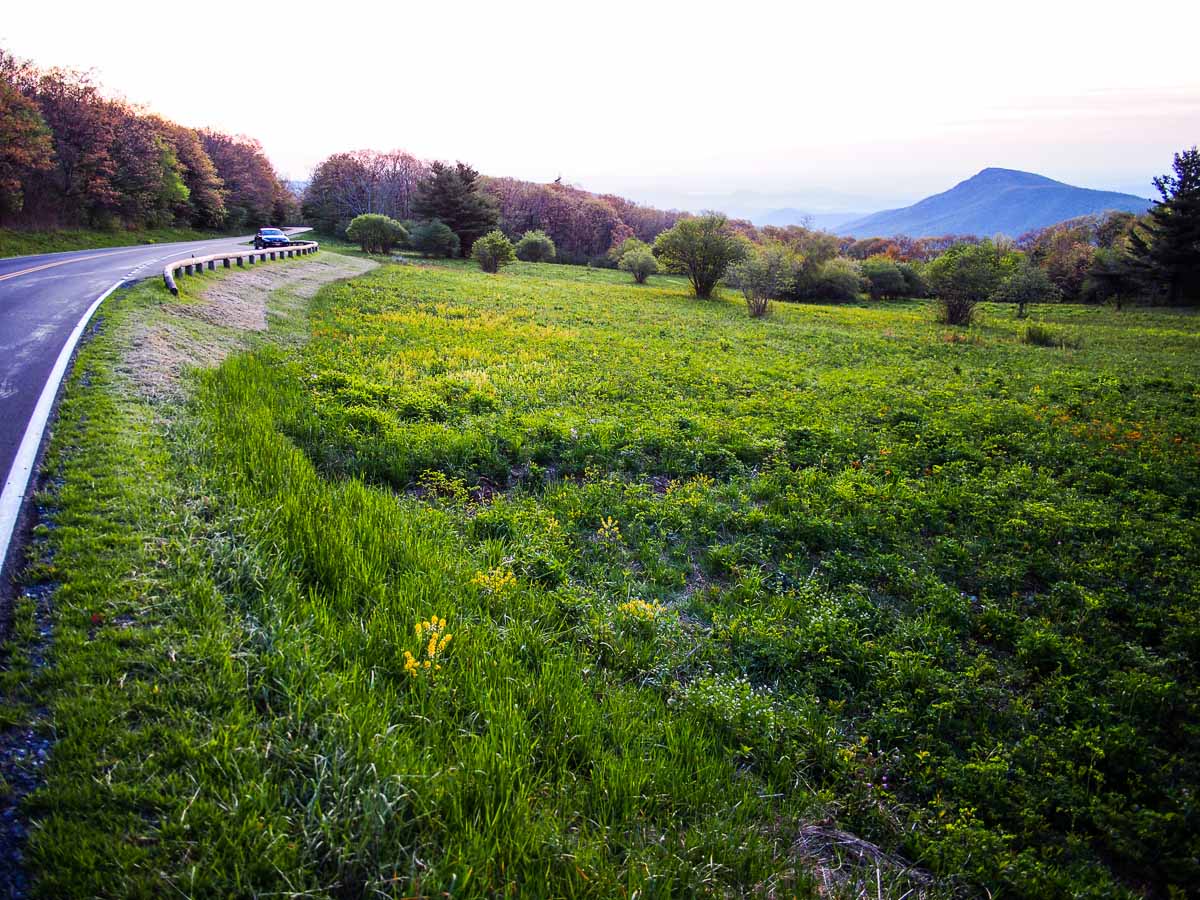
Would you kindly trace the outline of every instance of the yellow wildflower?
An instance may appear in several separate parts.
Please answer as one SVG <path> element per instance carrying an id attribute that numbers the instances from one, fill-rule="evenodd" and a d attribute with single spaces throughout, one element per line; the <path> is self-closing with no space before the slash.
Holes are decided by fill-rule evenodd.
<path id="1" fill-rule="evenodd" d="M 602 541 L 609 542 L 621 541 L 621 533 L 619 525 L 617 521 L 611 517 L 606 517 L 601 520 L 601 524 L 596 533 L 597 537 Z"/>
<path id="2" fill-rule="evenodd" d="M 425 641 L 425 636 L 428 635 L 428 639 L 423 645 L 420 659 L 408 650 L 403 651 L 405 672 L 415 677 L 422 671 L 435 672 L 441 669 L 439 660 L 451 641 L 452 635 L 445 631 L 447 620 L 434 615 L 427 620 L 422 620 L 415 625 L 415 632 L 419 640 Z"/>
<path id="3" fill-rule="evenodd" d="M 517 585 L 517 579 L 513 572 L 501 566 L 497 566 L 486 572 L 480 571 L 475 574 L 470 582 L 493 596 L 501 596 L 507 593 Z M 446 622 L 442 621 L 443 627 Z"/>
<path id="4" fill-rule="evenodd" d="M 630 618 L 640 622 L 653 623 L 666 611 L 666 607 L 656 602 L 649 603 L 639 598 L 633 598 L 617 606 L 618 612 Z"/>

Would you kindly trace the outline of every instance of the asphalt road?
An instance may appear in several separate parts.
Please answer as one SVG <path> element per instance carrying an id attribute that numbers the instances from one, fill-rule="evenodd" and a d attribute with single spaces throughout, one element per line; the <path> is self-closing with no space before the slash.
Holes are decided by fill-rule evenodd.
<path id="1" fill-rule="evenodd" d="M 116 282 L 161 276 L 161 267 L 173 258 L 189 255 L 199 256 L 245 247 L 251 236 L 212 240 L 76 251 L 0 259 L 0 485 L 6 481 L 35 405 L 66 341 L 90 304 Z"/>

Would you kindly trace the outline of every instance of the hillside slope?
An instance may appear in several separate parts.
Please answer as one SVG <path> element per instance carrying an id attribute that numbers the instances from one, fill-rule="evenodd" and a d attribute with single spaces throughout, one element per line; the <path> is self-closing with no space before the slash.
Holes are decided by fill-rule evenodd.
<path id="1" fill-rule="evenodd" d="M 928 197 L 908 207 L 882 211 L 847 223 L 837 229 L 840 233 L 859 237 L 905 235 L 919 237 L 949 234 L 1006 235 L 1015 237 L 1023 232 L 1079 216 L 1117 210 L 1141 213 L 1149 207 L 1150 201 L 1133 195 L 1080 188 L 1031 173 L 1001 168 L 988 168 L 945 192 Z"/>

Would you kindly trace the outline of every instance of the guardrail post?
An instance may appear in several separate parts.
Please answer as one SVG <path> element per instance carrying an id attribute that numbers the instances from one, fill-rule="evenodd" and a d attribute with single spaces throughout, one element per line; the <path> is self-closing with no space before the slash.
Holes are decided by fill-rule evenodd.
<path id="1" fill-rule="evenodd" d="M 231 268 L 231 262 L 229 257 L 224 257 L 222 260 L 223 268 L 227 269 Z"/>
<path id="2" fill-rule="evenodd" d="M 209 260 L 207 264 L 207 268 L 211 271 L 215 270 L 215 260 Z"/>
<path id="3" fill-rule="evenodd" d="M 184 267 L 184 271 L 186 275 L 193 275 L 193 264 L 186 264 Z"/>
<path id="4" fill-rule="evenodd" d="M 238 267 L 244 267 L 244 262 L 242 256 L 237 256 L 236 259 Z"/>

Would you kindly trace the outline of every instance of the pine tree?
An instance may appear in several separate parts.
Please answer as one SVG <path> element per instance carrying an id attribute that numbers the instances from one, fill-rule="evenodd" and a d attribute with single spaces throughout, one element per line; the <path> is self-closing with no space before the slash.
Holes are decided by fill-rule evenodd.
<path id="1" fill-rule="evenodd" d="M 1149 221 L 1145 231 L 1135 228 L 1130 238 L 1131 250 L 1139 268 L 1147 278 L 1164 290 L 1168 305 L 1187 305 L 1200 304 L 1200 152 L 1194 147 L 1174 155 L 1173 173 L 1154 178 L 1154 184 L 1162 198 L 1149 213 Z"/>
<path id="2" fill-rule="evenodd" d="M 425 220 L 437 219 L 449 226 L 459 238 L 462 256 L 469 256 L 474 242 L 497 225 L 499 216 L 495 202 L 481 191 L 478 183 L 479 173 L 467 164 L 459 162 L 454 166 L 435 161 L 430 167 L 429 175 L 419 183 L 412 210 L 418 218 Z"/>

